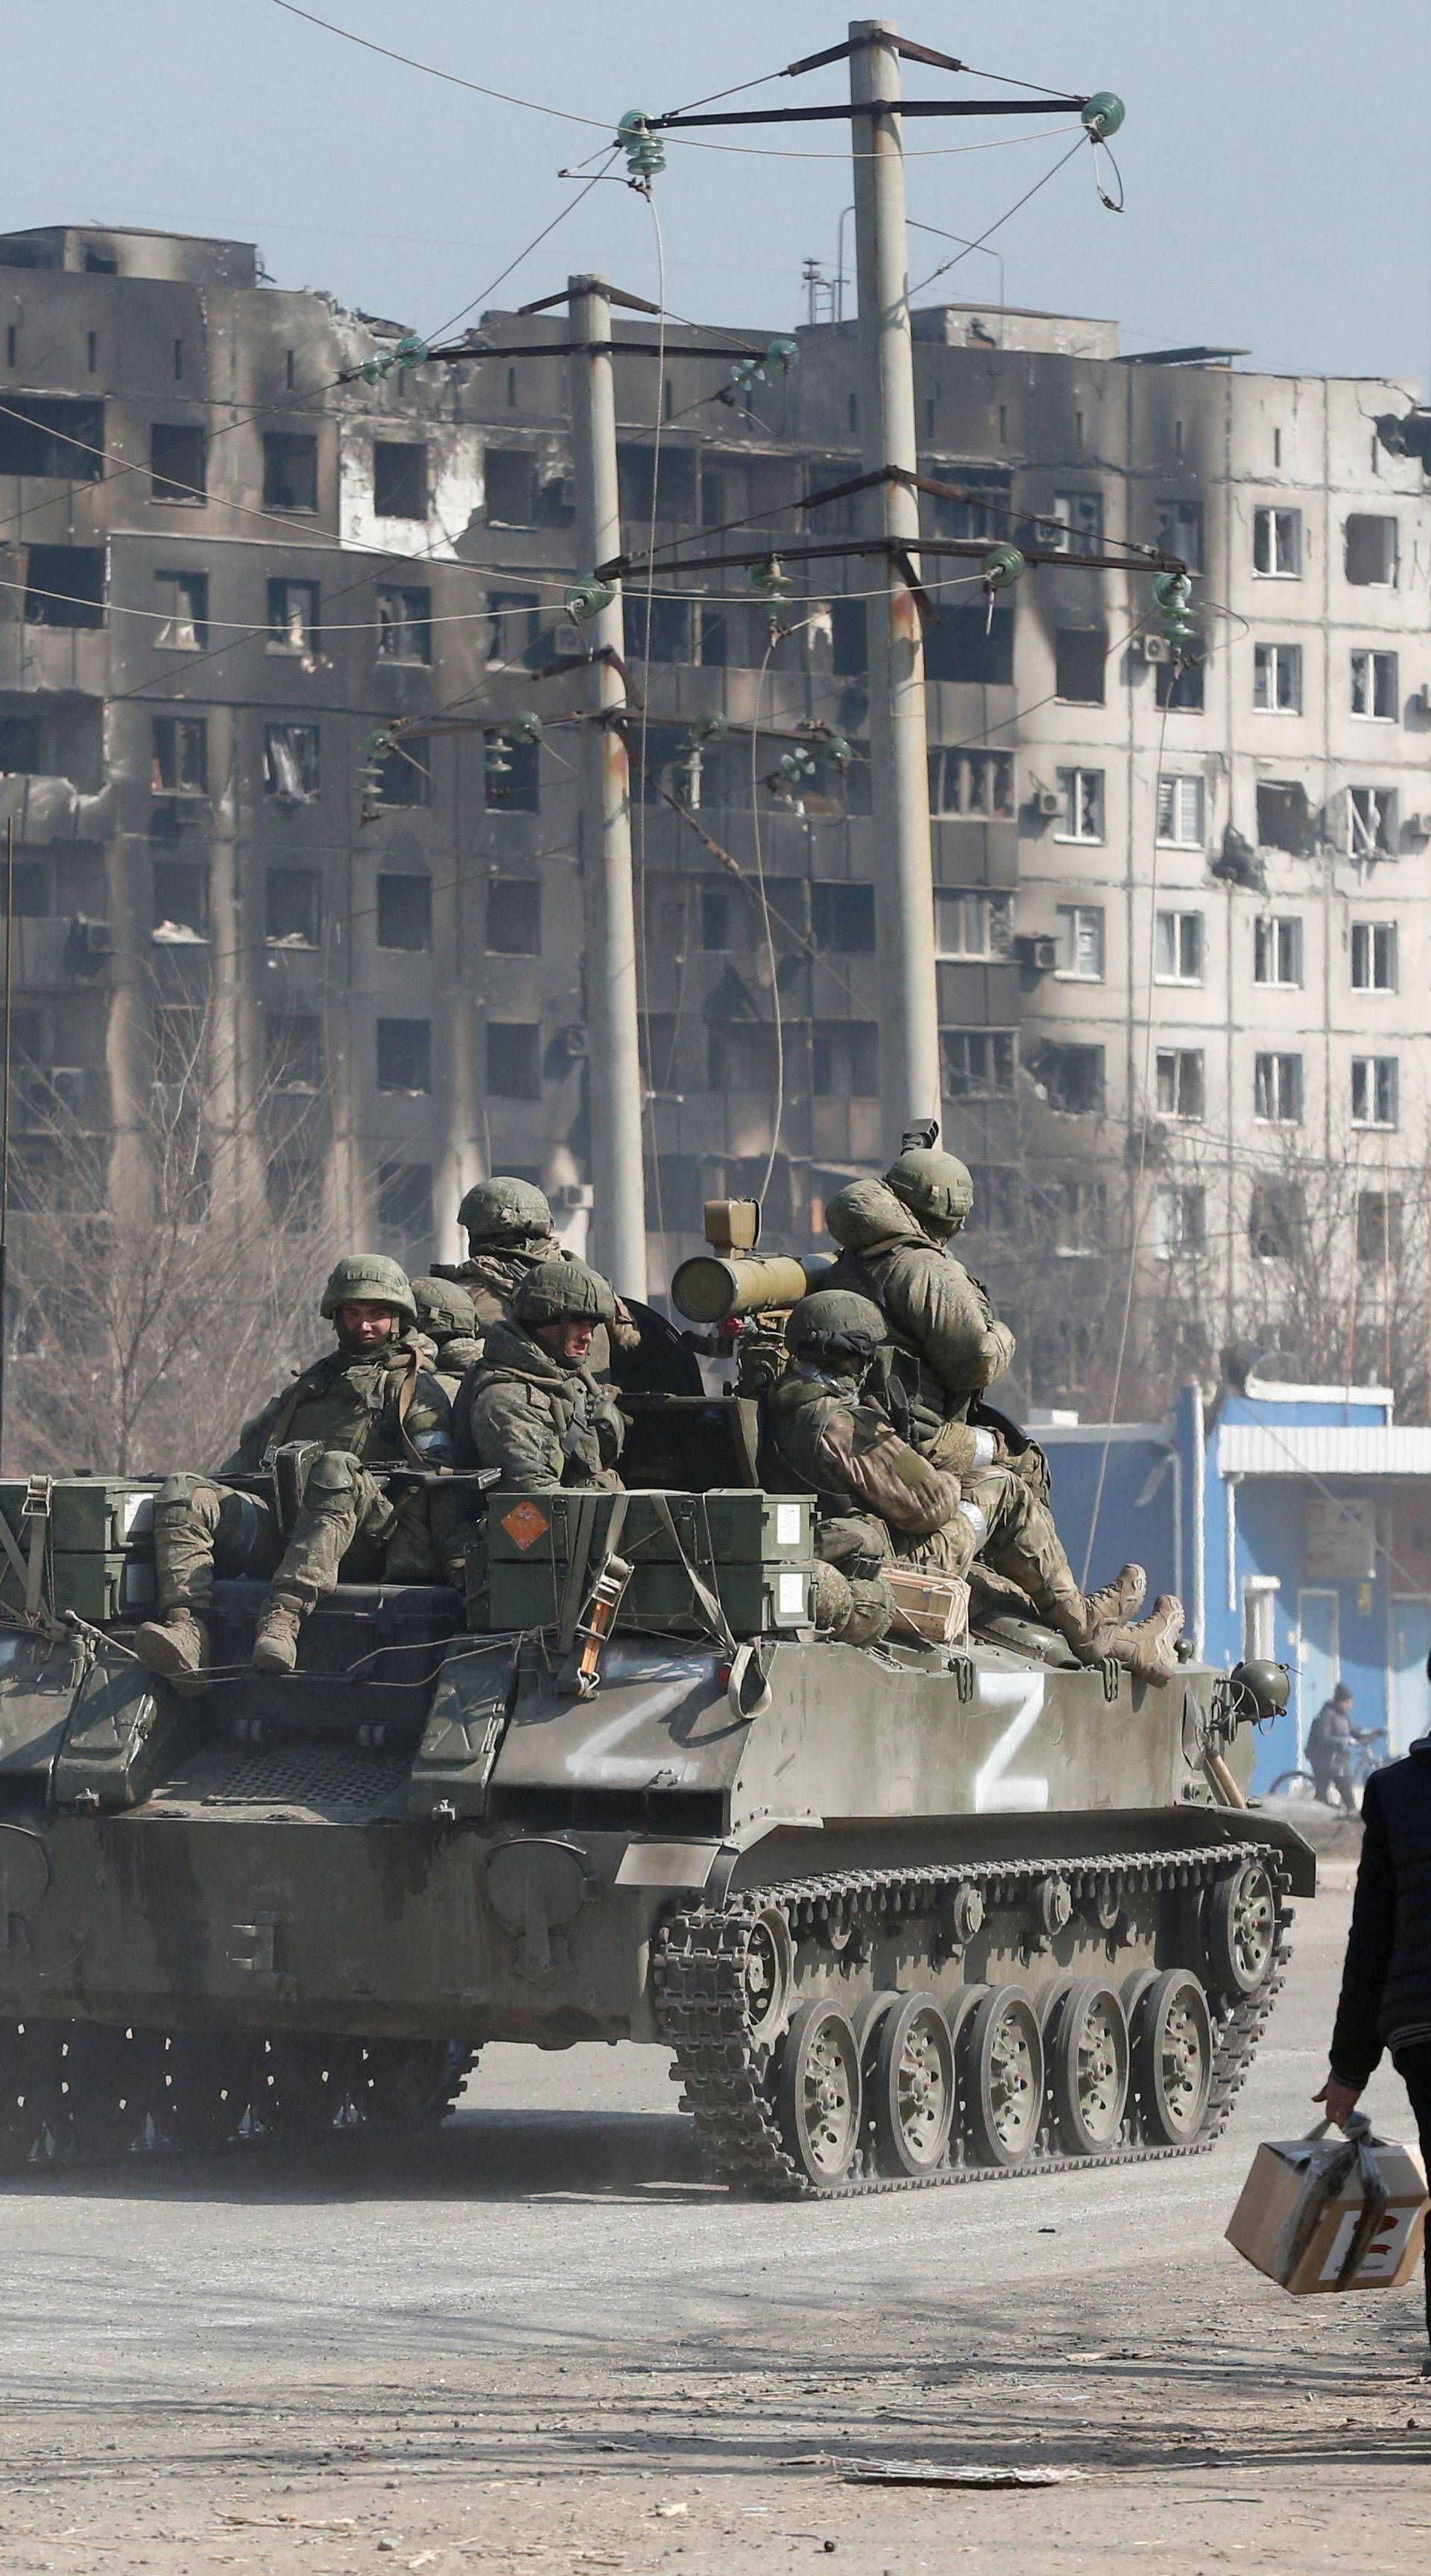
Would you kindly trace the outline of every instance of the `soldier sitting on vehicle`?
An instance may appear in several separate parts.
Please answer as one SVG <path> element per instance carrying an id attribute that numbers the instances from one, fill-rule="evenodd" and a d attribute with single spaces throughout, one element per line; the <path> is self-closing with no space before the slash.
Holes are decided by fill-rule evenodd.
<path id="1" fill-rule="evenodd" d="M 482 1344 L 472 1300 L 466 1289 L 455 1282 L 436 1276 L 418 1275 L 410 1281 L 421 1338 L 433 1347 L 433 1372 L 451 1402 L 455 1402 L 465 1375 L 482 1357 Z"/>
<path id="2" fill-rule="evenodd" d="M 155 1540 L 159 1613 L 135 1634 L 135 1651 L 149 1670 L 169 1677 L 196 1674 L 208 1660 L 207 1614 L 215 1573 L 274 1575 L 255 1637 L 251 1660 L 259 1670 L 293 1670 L 301 1618 L 340 1578 L 458 1582 L 467 1530 L 458 1488 L 435 1511 L 429 1488 L 388 1488 L 367 1470 L 397 1465 L 428 1471 L 454 1463 L 451 1407 L 417 1332 L 417 1311 L 409 1282 L 397 1263 L 376 1255 L 352 1255 L 339 1262 L 325 1286 L 320 1311 L 336 1329 L 337 1346 L 306 1368 L 249 1422 L 215 1480 L 193 1474 L 170 1477 L 155 1498 Z M 266 1495 L 228 1486 L 221 1479 L 262 1470 L 292 1444 L 305 1473 L 300 1508 L 286 1545 L 278 1509 Z"/>
<path id="3" fill-rule="evenodd" d="M 891 1343 L 881 1368 L 891 1412 L 915 1448 L 958 1474 L 969 1475 L 997 1459 L 1012 1466 L 1045 1503 L 1048 1498 L 1046 1462 L 1034 1442 L 1016 1449 L 1002 1431 L 969 1426 L 966 1416 L 988 1386 L 1010 1368 L 1016 1348 L 1011 1330 L 996 1316 L 987 1291 L 949 1249 L 973 1209 L 973 1179 L 962 1161 L 931 1146 L 906 1146 L 880 1180 L 857 1180 L 828 1202 L 825 1223 L 842 1250 L 824 1283 L 868 1297 L 884 1315 Z"/>
<path id="4" fill-rule="evenodd" d="M 571 1259 L 556 1235 L 551 1208 L 541 1188 L 518 1178 L 498 1175 L 472 1185 L 458 1206 L 458 1225 L 468 1239 L 468 1260 L 455 1266 L 434 1264 L 432 1277 L 461 1284 L 472 1298 L 479 1340 L 491 1326 L 508 1318 L 516 1288 L 540 1264 Z M 635 1348 L 640 1334 L 621 1302 L 614 1294 L 612 1322 L 600 1328 L 591 1349 L 590 1368 L 593 1377 L 606 1374 L 611 1348 Z"/>
<path id="5" fill-rule="evenodd" d="M 1146 1622 L 1129 1625 L 1147 1587 L 1143 1568 L 1129 1565 L 1112 1583 L 1086 1596 L 1074 1578 L 1047 1507 L 1009 1468 L 985 1465 L 961 1476 L 923 1454 L 905 1438 L 881 1392 L 879 1362 L 890 1338 L 878 1306 L 848 1290 L 822 1287 L 793 1306 L 784 1335 L 792 1363 L 763 1400 L 767 1432 L 783 1471 L 819 1497 L 825 1513 L 816 1545 L 845 1572 L 868 1576 L 890 1560 L 962 1577 L 980 1555 L 1027 1594 L 1037 1617 L 1056 1630 L 1084 1663 L 1110 1657 L 1144 1679 L 1162 1678 L 1176 1669 L 1175 1645 L 1182 1628 L 1182 1606 L 1173 1596 L 1160 1596 Z"/>

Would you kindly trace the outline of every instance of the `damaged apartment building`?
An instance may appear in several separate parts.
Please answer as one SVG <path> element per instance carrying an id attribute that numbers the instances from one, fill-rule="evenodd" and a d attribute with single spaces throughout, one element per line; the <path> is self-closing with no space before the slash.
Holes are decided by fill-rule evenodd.
<path id="1" fill-rule="evenodd" d="M 253 1208 L 277 1226 L 422 1257 L 453 1252 L 460 1192 L 489 1168 L 539 1178 L 579 1246 L 589 1202 L 589 1118 L 602 1115 L 583 990 L 578 634 L 561 608 L 574 557 L 565 315 L 486 314 L 467 359 L 354 374 L 404 329 L 268 283 L 251 245 L 77 225 L 0 236 L 0 817 L 15 829 L 12 1202 L 18 1213 L 107 1166 L 66 1152 L 66 1132 L 122 1142 L 203 1040 L 226 1071 L 204 1109 L 248 1138 Z M 986 603 L 946 560 L 926 641 L 945 1133 L 980 1175 L 979 1263 L 1021 1320 L 1016 1241 L 1031 1226 L 1065 1312 L 1137 1164 L 1147 1259 L 1201 1260 L 1228 1335 L 1295 1215 L 1288 1161 L 1367 1151 L 1384 1232 L 1426 1165 L 1426 1109 L 1411 1043 L 1423 1033 L 1431 717 L 1430 530 L 1412 388 L 1245 373 L 1211 350 L 1123 359 L 1110 323 L 943 306 L 915 317 L 921 465 L 965 496 L 925 501 L 930 534 L 1054 543 L 1068 556 Z M 698 1240 L 704 1198 L 765 1187 L 769 1234 L 818 1239 L 826 1197 L 878 1160 L 884 882 L 869 802 L 866 636 L 876 576 L 857 555 L 773 600 L 742 572 L 627 588 L 652 1281 Z M 802 330 L 797 363 L 740 388 L 695 329 L 622 320 L 617 376 L 626 546 L 742 524 L 741 546 L 858 532 L 858 500 L 800 512 L 807 497 L 861 469 L 853 326 Z M 1198 637 L 1184 668 L 1170 660 L 1145 578 L 1081 565 L 1108 538 L 1166 546 L 1194 568 Z M 1032 1338 L 1023 1394 L 1057 1401 L 1077 1371 L 1052 1322 Z"/>

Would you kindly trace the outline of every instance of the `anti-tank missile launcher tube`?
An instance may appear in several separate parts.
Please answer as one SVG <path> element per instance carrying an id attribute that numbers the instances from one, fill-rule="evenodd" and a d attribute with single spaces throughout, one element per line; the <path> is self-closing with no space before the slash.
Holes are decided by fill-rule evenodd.
<path id="1" fill-rule="evenodd" d="M 818 1254 L 760 1256 L 755 1254 L 727 1257 L 709 1251 L 689 1258 L 676 1269 L 670 1291 L 675 1308 L 691 1322 L 710 1325 L 740 1316 L 793 1306 L 833 1267 L 833 1256 Z"/>

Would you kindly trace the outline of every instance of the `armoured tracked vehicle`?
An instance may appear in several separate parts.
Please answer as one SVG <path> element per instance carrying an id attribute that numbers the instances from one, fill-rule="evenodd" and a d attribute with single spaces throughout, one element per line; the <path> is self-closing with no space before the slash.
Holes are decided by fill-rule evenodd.
<path id="1" fill-rule="evenodd" d="M 557 2048 L 588 2039 L 666 2047 L 714 2170 L 735 2187 L 788 2195 L 854 2192 L 1191 2152 L 1224 2122 L 1280 1980 L 1290 1894 L 1312 1889 L 1314 1861 L 1294 1831 L 1238 1803 L 1252 1766 L 1245 1728 L 1270 1705 L 1266 1668 L 1224 1675 L 1190 1665 L 1161 1686 L 1075 1663 L 1052 1633 L 993 1613 L 947 1644 L 910 1636 L 860 1650 L 815 1634 L 811 1501 L 761 1490 L 755 1405 L 740 1391 L 712 1397 L 679 1334 L 650 1314 L 629 1390 L 631 1494 L 490 1497 L 493 1634 L 466 1635 L 456 1596 L 438 1587 L 344 1587 L 306 1624 L 298 1673 L 257 1676 L 245 1667 L 260 1585 L 218 1584 L 212 1685 L 184 1694 L 144 1672 L 124 1640 L 150 1607 L 152 1484 L 92 1478 L 0 1486 L 0 2161 L 6 2169 L 440 2118 L 486 2039 Z"/>

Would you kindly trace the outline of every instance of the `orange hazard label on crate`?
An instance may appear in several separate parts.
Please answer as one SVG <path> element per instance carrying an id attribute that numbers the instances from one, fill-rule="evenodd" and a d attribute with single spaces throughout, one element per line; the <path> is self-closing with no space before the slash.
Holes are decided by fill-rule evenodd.
<path id="1" fill-rule="evenodd" d="M 548 1531 L 550 1524 L 534 1501 L 527 1499 L 520 1502 L 503 1516 L 502 1525 L 518 1547 L 524 1550 L 529 1548 Z"/>

